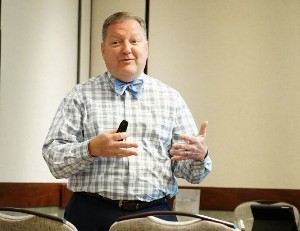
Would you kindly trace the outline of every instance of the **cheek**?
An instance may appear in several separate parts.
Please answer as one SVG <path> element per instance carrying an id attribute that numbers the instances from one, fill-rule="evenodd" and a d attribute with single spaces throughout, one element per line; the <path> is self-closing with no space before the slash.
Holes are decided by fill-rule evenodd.
<path id="1" fill-rule="evenodd" d="M 143 61 L 147 59 L 148 55 L 148 52 L 146 48 L 141 48 L 143 49 L 140 49 L 134 53 L 136 56 L 137 57 L 141 60 L 143 60 Z"/>
<path id="2" fill-rule="evenodd" d="M 107 51 L 102 54 L 103 58 L 105 61 L 106 62 L 112 62 L 117 61 L 117 55 L 115 51 L 113 50 L 108 51 L 106 50 Z"/>
<path id="3" fill-rule="evenodd" d="M 143 55 L 145 60 L 146 59 L 148 58 L 148 47 L 145 47 L 144 50 Z"/>

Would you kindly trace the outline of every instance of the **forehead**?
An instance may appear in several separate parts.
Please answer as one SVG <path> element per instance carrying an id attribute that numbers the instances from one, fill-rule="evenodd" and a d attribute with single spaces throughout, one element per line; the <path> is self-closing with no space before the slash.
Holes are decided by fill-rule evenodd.
<path id="1" fill-rule="evenodd" d="M 107 34 L 107 36 L 121 35 L 132 34 L 144 34 L 143 29 L 140 24 L 137 21 L 130 19 L 120 22 L 116 22 L 112 24 L 108 27 Z"/>

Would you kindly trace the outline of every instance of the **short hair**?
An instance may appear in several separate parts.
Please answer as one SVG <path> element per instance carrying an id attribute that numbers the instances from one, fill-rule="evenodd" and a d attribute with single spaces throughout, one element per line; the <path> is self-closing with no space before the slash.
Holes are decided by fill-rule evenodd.
<path id="1" fill-rule="evenodd" d="M 146 41 L 147 39 L 147 29 L 145 21 L 143 19 L 128 12 L 118 12 L 110 16 L 104 21 L 102 29 L 102 41 L 105 41 L 107 34 L 108 27 L 112 24 L 119 22 L 123 22 L 123 21 L 132 19 L 133 20 L 137 21 L 143 29 L 144 30 Z"/>

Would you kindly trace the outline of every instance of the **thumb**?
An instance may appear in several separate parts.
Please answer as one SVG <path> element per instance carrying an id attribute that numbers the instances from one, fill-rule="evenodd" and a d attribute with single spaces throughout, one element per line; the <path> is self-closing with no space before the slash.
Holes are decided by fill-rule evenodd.
<path id="1" fill-rule="evenodd" d="M 208 121 L 203 121 L 201 124 L 199 132 L 199 135 L 203 137 L 206 137 L 206 130 L 208 123 Z"/>

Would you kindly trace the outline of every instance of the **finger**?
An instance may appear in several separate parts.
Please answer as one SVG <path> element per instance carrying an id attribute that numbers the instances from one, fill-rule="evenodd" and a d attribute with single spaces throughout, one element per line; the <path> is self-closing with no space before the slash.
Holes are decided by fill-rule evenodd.
<path id="1" fill-rule="evenodd" d="M 187 157 L 188 156 L 192 154 L 192 152 L 188 150 L 180 149 L 176 149 L 178 150 L 170 150 L 170 154 L 173 156 Z"/>
<path id="2" fill-rule="evenodd" d="M 120 153 L 119 153 L 115 156 L 118 157 L 124 157 L 135 156 L 139 155 L 136 153 L 129 153 L 131 154 L 127 153 L 126 154 Z"/>
<path id="3" fill-rule="evenodd" d="M 136 149 L 118 149 L 117 153 L 116 154 L 117 157 L 122 157 L 133 156 L 131 155 L 137 156 L 138 154 Z"/>
<path id="4" fill-rule="evenodd" d="M 114 141 L 118 141 L 126 139 L 128 136 L 128 134 L 124 132 L 120 132 L 122 133 L 116 133 L 113 135 L 113 139 Z"/>
<path id="5" fill-rule="evenodd" d="M 122 142 L 116 142 L 114 143 L 114 147 L 117 149 L 124 149 L 124 150 L 132 148 L 138 148 L 138 143 L 134 142 L 124 141 Z"/>
<path id="6" fill-rule="evenodd" d="M 174 156 L 170 158 L 172 159 L 170 160 L 182 160 L 191 159 L 191 157 L 189 156 Z"/>
<path id="7" fill-rule="evenodd" d="M 206 130 L 208 123 L 208 121 L 203 121 L 200 127 L 199 135 L 205 137 L 206 137 Z"/>
<path id="8" fill-rule="evenodd" d="M 108 134 L 113 134 L 117 132 L 117 130 L 115 129 L 110 129 L 112 130 L 108 130 L 103 133 L 106 134 L 104 133 Z"/>
<path id="9" fill-rule="evenodd" d="M 177 149 L 188 150 L 190 148 L 189 145 L 190 144 L 180 143 L 176 143 L 172 145 L 172 149 L 176 149 L 179 150 Z"/>

